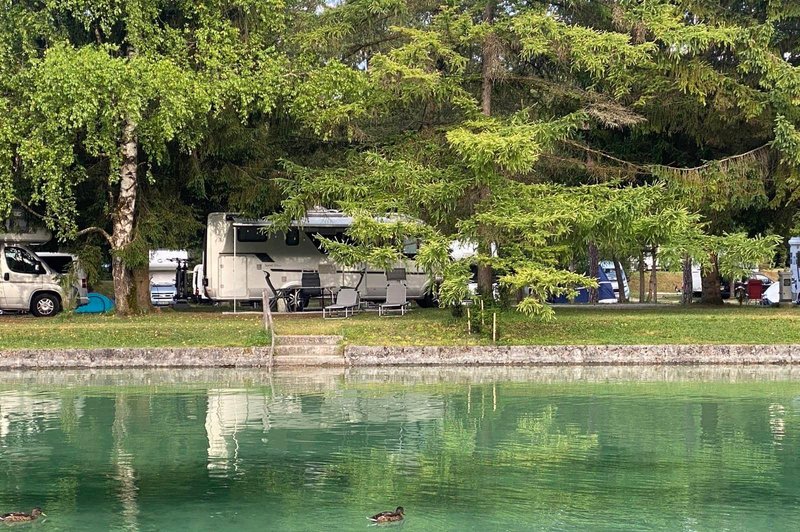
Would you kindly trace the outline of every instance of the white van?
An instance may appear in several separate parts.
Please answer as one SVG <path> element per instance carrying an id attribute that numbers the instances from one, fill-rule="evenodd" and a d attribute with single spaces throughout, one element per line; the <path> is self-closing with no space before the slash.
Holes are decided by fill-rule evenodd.
<path id="1" fill-rule="evenodd" d="M 599 261 L 599 268 L 602 269 L 612 288 L 615 296 L 618 298 L 619 290 L 619 283 L 617 279 L 615 266 L 613 261 L 607 260 Z M 622 278 L 622 284 L 624 292 L 624 296 L 626 300 L 630 300 L 630 291 L 626 275 L 624 269 L 621 268 Z"/>
<path id="2" fill-rule="evenodd" d="M 0 309 L 31 313 L 38 317 L 53 316 L 66 306 L 79 305 L 88 303 L 85 278 L 79 279 L 77 286 L 73 285 L 69 294 L 65 294 L 61 282 L 63 277 L 61 273 L 53 269 L 23 243 L 0 241 Z"/>

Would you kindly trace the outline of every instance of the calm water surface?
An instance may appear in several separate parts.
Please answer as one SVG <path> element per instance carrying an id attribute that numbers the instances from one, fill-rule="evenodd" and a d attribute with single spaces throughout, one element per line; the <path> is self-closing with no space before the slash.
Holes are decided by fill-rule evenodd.
<path id="1" fill-rule="evenodd" d="M 49 518 L 21 528 L 35 530 L 183 530 L 370 530 L 366 515 L 401 505 L 407 509 L 407 521 L 393 529 L 411 530 L 800 530 L 800 368 L 699 368 L 405 369 L 269 373 L 258 370 L 101 371 L 0 373 L 0 513 L 42 505 Z"/>

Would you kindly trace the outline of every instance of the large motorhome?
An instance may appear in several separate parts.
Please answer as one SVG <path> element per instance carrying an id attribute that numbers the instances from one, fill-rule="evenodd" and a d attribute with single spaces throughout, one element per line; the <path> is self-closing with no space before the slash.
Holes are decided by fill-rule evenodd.
<path id="1" fill-rule="evenodd" d="M 356 287 L 362 300 L 382 301 L 386 298 L 387 272 L 381 269 L 367 268 L 346 268 L 334 263 L 321 247 L 317 234 L 344 241 L 346 232 L 354 220 L 340 212 L 327 210 L 308 211 L 305 219 L 294 221 L 287 232 L 271 232 L 266 230 L 272 223 L 265 219 L 247 219 L 231 213 L 211 213 L 208 217 L 206 235 L 203 280 L 206 296 L 213 301 L 260 302 L 265 288 L 272 293 L 303 286 L 303 274 L 319 274 L 320 287 L 334 294 L 342 287 Z M 416 243 L 409 243 L 406 249 L 408 260 L 395 266 L 405 280 L 408 299 L 415 299 L 422 305 L 430 304 L 431 298 L 428 289 L 428 276 L 414 266 L 413 257 L 416 252 Z"/>

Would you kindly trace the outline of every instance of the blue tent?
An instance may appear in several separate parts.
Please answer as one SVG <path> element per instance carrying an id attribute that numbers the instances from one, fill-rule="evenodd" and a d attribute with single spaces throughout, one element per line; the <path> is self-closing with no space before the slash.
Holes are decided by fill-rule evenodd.
<path id="1" fill-rule="evenodd" d="M 612 301 L 616 302 L 617 300 L 613 290 L 612 285 L 602 268 L 598 269 L 598 281 L 599 285 L 598 290 L 598 301 Z M 583 286 L 577 289 L 578 294 L 573 303 L 589 303 L 589 290 Z M 567 297 L 562 295 L 558 297 L 550 299 L 549 303 L 562 304 L 570 303 Z"/>
<path id="2" fill-rule="evenodd" d="M 89 303 L 80 306 L 74 311 L 77 313 L 103 313 L 112 311 L 114 308 L 114 303 L 107 297 L 98 293 L 92 292 L 88 294 Z"/>

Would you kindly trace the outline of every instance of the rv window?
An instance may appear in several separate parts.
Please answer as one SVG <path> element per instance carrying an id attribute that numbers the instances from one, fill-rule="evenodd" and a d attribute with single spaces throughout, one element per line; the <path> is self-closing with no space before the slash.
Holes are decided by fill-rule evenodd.
<path id="1" fill-rule="evenodd" d="M 5 247 L 5 258 L 8 266 L 11 271 L 16 273 L 31 274 L 35 274 L 40 273 L 37 271 L 39 263 L 31 254 L 22 248 L 12 247 Z"/>
<path id="2" fill-rule="evenodd" d="M 316 236 L 319 234 L 334 241 L 347 244 L 353 244 L 352 240 L 349 236 L 342 232 L 338 232 L 334 234 L 325 234 L 320 231 L 306 231 L 306 235 L 320 253 L 327 254 L 327 252 L 322 244 L 321 240 Z"/>
<path id="3" fill-rule="evenodd" d="M 240 242 L 263 242 L 267 241 L 268 237 L 266 233 L 262 231 L 262 228 L 256 227 L 239 227 L 237 230 L 237 240 Z"/>
<path id="4" fill-rule="evenodd" d="M 290 228 L 287 232 L 285 242 L 287 246 L 295 246 L 299 245 L 299 230 L 296 228 Z"/>
<path id="5" fill-rule="evenodd" d="M 417 255 L 419 246 L 419 239 L 412 239 L 414 240 L 409 239 L 404 242 L 403 255 L 409 258 L 413 258 Z"/>
<path id="6" fill-rule="evenodd" d="M 39 257 L 53 270 L 59 273 L 65 274 L 69 274 L 72 266 L 73 260 L 72 256 L 68 255 L 53 255 L 41 256 Z"/>

